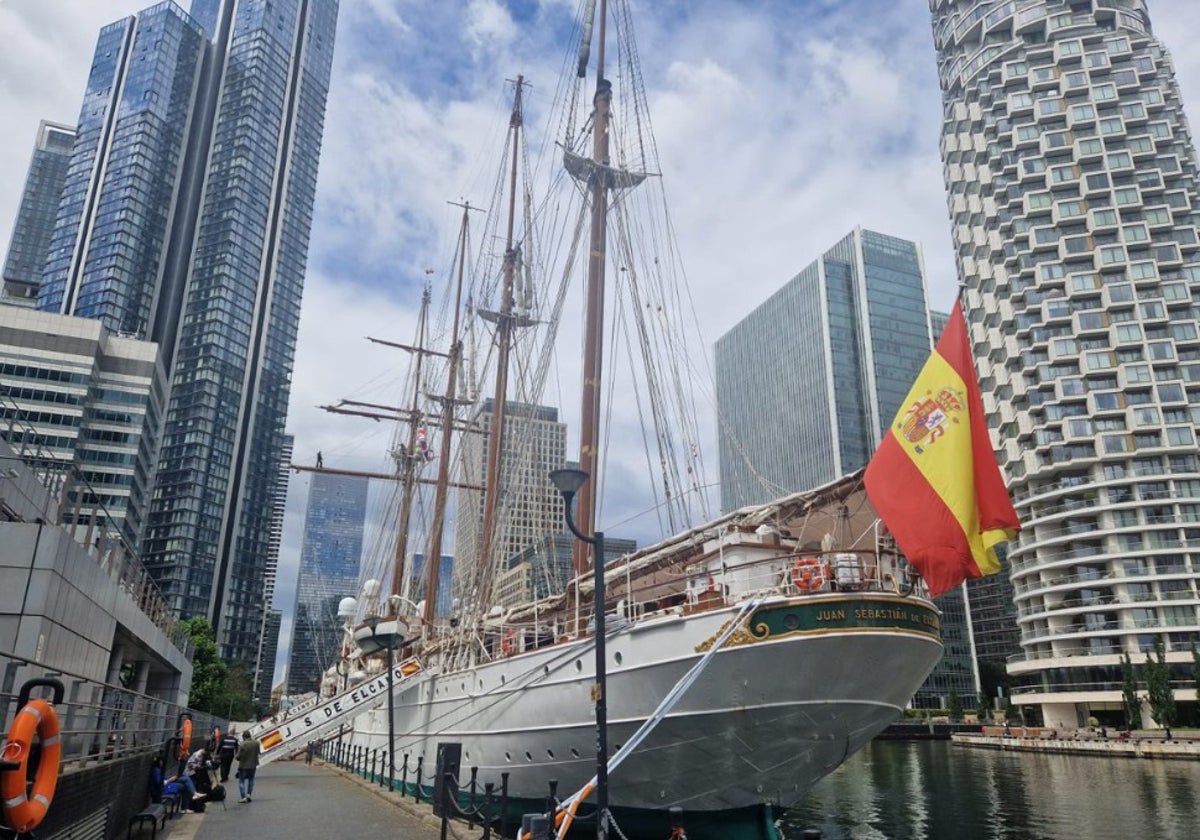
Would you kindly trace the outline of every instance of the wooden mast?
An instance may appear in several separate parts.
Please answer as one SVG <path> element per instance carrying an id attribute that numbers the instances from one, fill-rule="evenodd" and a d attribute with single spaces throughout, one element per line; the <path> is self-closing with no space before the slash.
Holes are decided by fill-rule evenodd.
<path id="1" fill-rule="evenodd" d="M 581 422 L 580 468 L 592 478 L 578 491 L 575 519 L 581 533 L 594 534 L 599 480 L 597 472 L 600 419 L 600 389 L 603 361 L 602 342 L 604 318 L 608 189 L 609 139 L 612 85 L 604 76 L 607 0 L 600 0 L 596 90 L 593 102 L 593 154 L 589 186 L 591 197 L 591 221 L 586 304 Z M 583 574 L 590 566 L 588 560 L 589 545 L 576 540 L 574 555 L 575 575 Z M 595 562 L 604 563 L 604 558 L 596 558 Z"/>
<path id="2" fill-rule="evenodd" d="M 414 374 L 413 399 L 408 428 L 409 433 L 406 447 L 400 455 L 399 463 L 402 486 L 402 495 L 398 517 L 394 555 L 391 595 L 400 595 L 403 582 L 404 565 L 407 549 L 412 507 L 416 484 L 414 480 L 417 460 L 416 443 L 418 419 L 418 404 L 421 392 L 421 381 L 428 310 L 430 301 L 430 291 L 427 285 L 423 290 L 419 317 Z"/>
<path id="3" fill-rule="evenodd" d="M 457 372 L 462 349 L 459 333 L 462 289 L 465 270 L 470 204 L 456 205 L 463 207 L 459 246 L 459 261 L 454 304 L 446 393 L 443 403 L 441 426 L 442 430 L 434 511 L 426 560 L 426 584 L 423 617 L 426 626 L 432 626 L 436 612 L 442 539 L 448 491 L 454 405 L 457 388 Z"/>
<path id="4" fill-rule="evenodd" d="M 496 528 L 496 513 L 500 491 L 501 453 L 503 448 L 506 417 L 507 378 L 513 326 L 513 291 L 516 256 L 514 248 L 514 237 L 520 133 L 522 125 L 522 98 L 523 76 L 518 74 L 510 125 L 512 144 L 509 203 L 500 310 L 497 325 L 497 367 L 491 425 L 487 441 L 487 469 L 485 481 L 483 531 L 478 562 L 483 569 L 490 561 L 494 545 Z"/>

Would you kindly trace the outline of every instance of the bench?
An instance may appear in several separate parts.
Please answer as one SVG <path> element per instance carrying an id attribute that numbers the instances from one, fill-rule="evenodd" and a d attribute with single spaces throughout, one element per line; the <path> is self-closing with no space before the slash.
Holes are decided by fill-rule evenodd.
<path id="1" fill-rule="evenodd" d="M 161 795 L 161 802 L 166 807 L 167 813 L 167 818 L 169 819 L 178 815 L 181 809 L 181 802 L 182 794 L 178 792 L 169 793 L 165 792 Z"/>
<path id="2" fill-rule="evenodd" d="M 149 822 L 152 832 L 152 840 L 155 840 L 158 828 L 165 828 L 167 813 L 167 806 L 162 803 L 151 803 L 141 811 L 131 817 L 127 833 L 127 840 L 131 839 L 135 825 L 140 827 Z"/>

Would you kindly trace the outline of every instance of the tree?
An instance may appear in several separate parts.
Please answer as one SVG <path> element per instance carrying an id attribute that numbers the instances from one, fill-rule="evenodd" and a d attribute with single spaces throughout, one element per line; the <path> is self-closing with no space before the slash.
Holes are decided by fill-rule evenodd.
<path id="1" fill-rule="evenodd" d="M 1122 659 L 1122 671 L 1123 683 L 1122 694 L 1127 727 L 1132 730 L 1142 728 L 1141 707 L 1137 691 L 1138 686 L 1136 676 L 1128 652 L 1124 652 Z"/>
<path id="2" fill-rule="evenodd" d="M 957 692 L 951 690 L 947 702 L 947 709 L 948 715 L 951 721 L 957 720 L 961 720 L 963 715 L 963 704 Z"/>
<path id="3" fill-rule="evenodd" d="M 251 681 L 244 663 L 239 662 L 230 667 L 220 659 L 213 628 L 206 619 L 198 617 L 180 622 L 178 626 L 189 637 L 193 650 L 193 673 L 191 689 L 188 699 L 188 706 L 194 710 L 208 713 L 216 717 L 234 719 L 246 719 L 252 716 L 255 710 L 251 689 Z"/>
<path id="4" fill-rule="evenodd" d="M 228 669 L 224 662 L 219 658 L 214 631 L 210 623 L 201 616 L 181 621 L 179 626 L 188 637 L 193 649 L 192 665 L 193 671 L 191 688 L 188 698 L 189 708 L 212 714 L 224 714 L 225 708 L 221 707 L 221 700 L 224 695 Z"/>
<path id="5" fill-rule="evenodd" d="M 1169 728 L 1176 723 L 1177 712 L 1170 680 L 1169 668 L 1166 662 L 1164 644 L 1160 635 L 1156 635 L 1154 641 L 1154 655 L 1147 654 L 1146 669 L 1146 681 L 1148 693 L 1148 700 L 1154 720 L 1162 727 Z"/>

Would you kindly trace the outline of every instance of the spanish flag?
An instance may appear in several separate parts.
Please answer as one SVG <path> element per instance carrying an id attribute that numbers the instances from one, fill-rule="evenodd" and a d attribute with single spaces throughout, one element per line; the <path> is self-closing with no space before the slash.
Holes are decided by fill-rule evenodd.
<path id="1" fill-rule="evenodd" d="M 963 580 L 999 572 L 1000 564 L 995 552 L 996 544 L 1013 538 L 1020 525 L 992 451 L 961 303 L 955 306 L 945 330 L 864 473 L 867 496 L 906 557 L 924 579 L 933 598 L 959 585 Z"/>

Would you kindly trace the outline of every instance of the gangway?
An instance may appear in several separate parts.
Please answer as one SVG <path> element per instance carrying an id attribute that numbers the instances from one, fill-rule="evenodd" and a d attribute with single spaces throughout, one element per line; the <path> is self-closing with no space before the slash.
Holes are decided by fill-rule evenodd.
<path id="1" fill-rule="evenodd" d="M 389 675 L 385 672 L 314 705 L 296 707 L 280 720 L 269 720 L 254 725 L 247 730 L 261 745 L 259 764 L 263 765 L 301 749 L 310 741 L 321 738 L 349 720 L 380 706 L 387 699 Z M 413 657 L 393 665 L 391 677 L 393 689 L 424 670 L 419 658 Z"/>

